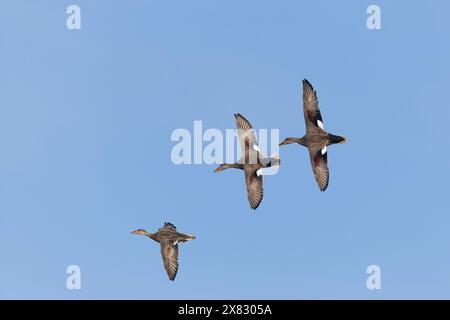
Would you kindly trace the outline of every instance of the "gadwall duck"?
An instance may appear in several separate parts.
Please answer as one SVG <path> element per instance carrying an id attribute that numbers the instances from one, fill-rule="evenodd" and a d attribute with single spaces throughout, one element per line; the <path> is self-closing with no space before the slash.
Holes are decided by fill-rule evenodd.
<path id="1" fill-rule="evenodd" d="M 301 138 L 296 138 L 290 137 L 285 139 L 279 146 L 293 143 L 297 143 L 308 148 L 312 167 L 316 180 L 321 191 L 325 191 L 329 182 L 329 172 L 327 156 L 327 146 L 338 143 L 346 143 L 346 137 L 336 136 L 325 131 L 316 93 L 313 87 L 308 80 L 304 79 L 303 82 L 303 107 L 306 129 L 306 134 Z"/>
<path id="2" fill-rule="evenodd" d="M 158 229 L 158 231 L 154 233 L 150 233 L 143 229 L 138 229 L 130 233 L 144 235 L 152 239 L 157 242 L 161 244 L 161 253 L 165 268 L 167 272 L 169 279 L 173 281 L 175 279 L 178 269 L 178 243 L 196 239 L 196 237 L 192 235 L 183 234 L 176 231 L 176 227 L 171 223 L 166 222 L 163 227 Z"/>
<path id="3" fill-rule="evenodd" d="M 280 164 L 280 160 L 278 155 L 269 158 L 265 158 L 261 156 L 260 150 L 255 132 L 252 126 L 248 120 L 239 113 L 234 115 L 236 120 L 236 124 L 242 152 L 242 157 L 238 162 L 231 164 L 223 163 L 213 172 L 218 172 L 230 168 L 234 168 L 243 170 L 245 175 L 245 180 L 248 200 L 251 208 L 254 209 L 258 208 L 263 198 L 263 183 L 262 168 L 266 168 Z"/>

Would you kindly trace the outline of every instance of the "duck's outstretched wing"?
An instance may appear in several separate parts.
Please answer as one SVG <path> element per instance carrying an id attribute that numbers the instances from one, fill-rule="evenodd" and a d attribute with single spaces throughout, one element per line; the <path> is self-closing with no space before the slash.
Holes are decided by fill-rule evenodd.
<path id="1" fill-rule="evenodd" d="M 257 209 L 260 204 L 263 198 L 263 176 L 261 175 L 258 176 L 255 170 L 246 169 L 244 170 L 245 174 L 245 178 L 247 193 L 248 200 L 252 209 Z"/>
<path id="2" fill-rule="evenodd" d="M 311 163 L 315 178 L 318 184 L 321 191 L 325 191 L 328 185 L 329 181 L 329 172 L 327 156 L 327 148 L 325 147 L 321 149 L 319 148 L 313 148 L 309 147 L 309 152 Z"/>
<path id="3" fill-rule="evenodd" d="M 178 245 L 176 242 L 175 244 L 168 239 L 163 239 L 160 241 L 161 247 L 161 253 L 164 264 L 164 266 L 168 275 L 169 279 L 173 281 L 175 279 L 178 269 L 179 264 L 178 263 Z"/>
<path id="4" fill-rule="evenodd" d="M 236 125 L 240 142 L 241 148 L 243 155 L 241 162 L 245 159 L 245 163 L 256 164 L 258 160 L 259 154 L 258 156 L 259 148 L 257 138 L 254 129 L 250 123 L 245 117 L 238 113 L 234 115 L 236 120 Z"/>
<path id="5" fill-rule="evenodd" d="M 165 222 L 163 227 L 158 230 L 167 230 L 176 231 L 176 226 L 169 222 Z"/>
<path id="6" fill-rule="evenodd" d="M 324 130 L 323 122 L 319 106 L 316 92 L 313 87 L 308 80 L 304 79 L 303 82 L 303 106 L 306 129 L 308 131 L 317 130 L 317 128 Z"/>

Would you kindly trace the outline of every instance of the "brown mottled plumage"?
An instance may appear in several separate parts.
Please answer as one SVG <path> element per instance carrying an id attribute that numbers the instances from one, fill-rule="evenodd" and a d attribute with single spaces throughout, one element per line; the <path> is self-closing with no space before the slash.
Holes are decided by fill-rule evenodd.
<path id="1" fill-rule="evenodd" d="M 322 118 L 318 103 L 316 92 L 308 80 L 304 79 L 303 82 L 303 107 L 306 129 L 306 134 L 301 138 L 286 138 L 279 146 L 293 143 L 297 143 L 308 148 L 312 167 L 315 177 L 321 191 L 325 191 L 329 182 L 329 173 L 327 153 L 327 146 L 336 143 L 346 143 L 346 138 L 328 133 L 324 130 Z"/>
<path id="2" fill-rule="evenodd" d="M 279 156 L 275 156 L 272 158 L 265 158 L 261 159 L 260 148 L 259 150 L 257 139 L 253 127 L 247 119 L 238 113 L 234 115 L 236 120 L 236 125 L 238 130 L 238 134 L 242 151 L 242 157 L 238 162 L 231 164 L 222 164 L 213 172 L 218 172 L 230 168 L 236 168 L 244 171 L 248 200 L 252 209 L 258 208 L 263 198 L 263 178 L 260 169 L 280 164 Z"/>
<path id="3" fill-rule="evenodd" d="M 178 269 L 178 243 L 196 239 L 196 237 L 192 235 L 188 235 L 180 233 L 176 231 L 176 227 L 172 224 L 166 222 L 163 227 L 159 229 L 156 233 L 150 233 L 141 228 L 131 232 L 133 234 L 139 234 L 144 235 L 152 239 L 157 242 L 161 244 L 161 254 L 163 259 L 164 265 L 170 280 L 174 280 L 176 276 Z"/>

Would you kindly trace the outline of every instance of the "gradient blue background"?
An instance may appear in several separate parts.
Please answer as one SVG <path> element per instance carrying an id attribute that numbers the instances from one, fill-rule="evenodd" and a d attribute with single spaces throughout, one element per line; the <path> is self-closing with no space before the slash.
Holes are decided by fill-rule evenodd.
<path id="1" fill-rule="evenodd" d="M 210 298 L 294 299 L 307 298 L 450 298 L 450 219 L 448 186 L 450 158 L 448 136 L 450 72 L 449 1 L 347 1 L 285 1 L 279 4 L 272 1 L 46 1 L 2 1 L 0 13 L 0 298 L 47 298 L 70 299 L 113 298 L 185 299 Z M 178 127 L 192 130 L 193 120 L 202 120 L 205 128 L 234 128 L 233 112 L 243 113 L 258 128 L 280 128 L 281 138 L 304 134 L 300 84 L 303 77 L 309 79 L 317 90 L 326 129 L 347 136 L 349 143 L 329 148 L 331 178 L 328 190 L 321 194 L 313 178 L 306 149 L 293 145 L 281 149 L 282 165 L 279 174 L 265 179 L 265 199 L 255 213 L 248 207 L 242 173 L 230 170 L 213 175 L 214 165 L 174 165 L 170 159 L 172 131 Z M 128 233 L 141 227 L 153 232 L 166 221 L 172 221 L 182 232 L 196 234 L 197 240 L 180 245 L 180 270 L 174 283 L 169 281 L 162 265 L 158 243 Z M 74 3 L 82 7 L 82 30 L 69 31 L 66 27 L 66 7 Z M 66 268 L 75 263 L 82 269 L 82 290 L 66 290 Z M 382 30 L 366 29 L 366 8 L 375 2 L 382 10 Z M 366 289 L 366 268 L 373 263 L 382 268 L 382 290 Z"/>

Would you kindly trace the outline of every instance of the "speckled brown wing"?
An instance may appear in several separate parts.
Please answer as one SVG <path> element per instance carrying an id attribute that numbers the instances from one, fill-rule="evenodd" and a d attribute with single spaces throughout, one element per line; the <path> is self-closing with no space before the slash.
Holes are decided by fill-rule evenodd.
<path id="1" fill-rule="evenodd" d="M 235 116 L 237 129 L 241 129 L 242 130 L 246 133 L 251 130 L 253 129 L 253 128 L 250 122 L 243 116 L 239 113 L 238 113 L 233 116 Z"/>
<path id="2" fill-rule="evenodd" d="M 247 193 L 248 200 L 252 209 L 257 209 L 260 204 L 263 198 L 263 175 L 258 176 L 255 169 L 245 169 L 245 178 Z"/>
<path id="3" fill-rule="evenodd" d="M 325 191 L 328 185 L 329 181 L 329 172 L 326 148 L 322 149 L 318 148 L 314 148 L 308 147 L 309 151 L 311 163 L 315 178 L 318 184 L 321 191 Z"/>
<path id="4" fill-rule="evenodd" d="M 313 87 L 308 80 L 304 79 L 303 82 L 303 106 L 306 129 L 306 131 L 318 130 L 317 128 L 323 129 L 323 122 L 319 106 L 316 92 Z"/>
<path id="5" fill-rule="evenodd" d="M 244 163 L 257 164 L 259 157 L 258 150 L 259 150 L 257 138 L 254 129 L 250 123 L 245 117 L 238 113 L 234 115 L 236 120 L 236 125 L 240 142 L 242 153 L 245 157 L 241 158 L 240 162 Z"/>
<path id="6" fill-rule="evenodd" d="M 173 245 L 175 244 L 168 239 L 163 239 L 160 241 L 161 247 L 161 253 L 163 260 L 165 269 L 166 269 L 169 279 L 173 281 L 175 279 L 178 269 L 179 264 L 178 263 L 178 244 Z"/>

